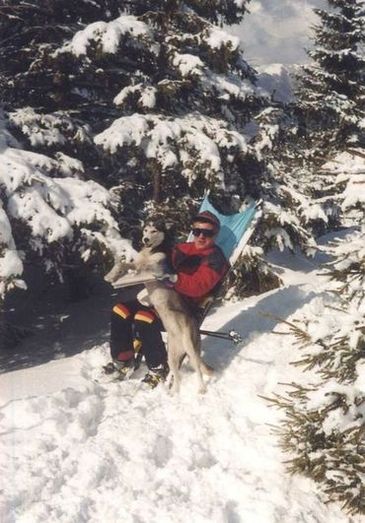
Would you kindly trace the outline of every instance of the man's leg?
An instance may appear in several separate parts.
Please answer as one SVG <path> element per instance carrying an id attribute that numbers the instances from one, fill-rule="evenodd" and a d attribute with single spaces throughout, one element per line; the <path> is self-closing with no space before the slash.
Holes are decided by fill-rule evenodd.
<path id="1" fill-rule="evenodd" d="M 136 313 L 134 317 L 136 327 L 136 331 L 142 344 L 142 349 L 149 371 L 146 375 L 143 381 L 154 387 L 161 381 L 165 379 L 168 373 L 166 348 L 162 338 L 161 333 L 164 329 L 161 321 L 153 309 L 141 308 Z"/>
<path id="2" fill-rule="evenodd" d="M 111 316 L 110 337 L 110 346 L 111 356 L 114 361 L 121 362 L 129 362 L 134 358 L 133 339 L 133 327 L 134 315 L 140 306 L 138 300 L 134 300 L 129 302 L 116 304 L 113 308 Z"/>

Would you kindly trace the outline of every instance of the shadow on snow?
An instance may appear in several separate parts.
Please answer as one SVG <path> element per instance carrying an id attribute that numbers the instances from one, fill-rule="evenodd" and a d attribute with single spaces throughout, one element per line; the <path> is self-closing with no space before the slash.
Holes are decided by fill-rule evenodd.
<path id="1" fill-rule="evenodd" d="M 16 348 L 8 351 L 2 350 L 0 354 L 1 373 L 31 367 L 47 363 L 52 360 L 72 356 L 109 340 L 109 322 L 111 307 L 117 300 L 116 292 L 100 294 L 82 302 L 65 305 L 54 305 L 52 310 L 46 315 L 37 315 L 28 321 L 33 323 L 34 334 L 26 339 Z M 306 294 L 299 285 L 282 288 L 265 294 L 250 307 L 245 308 L 245 301 L 240 302 L 241 311 L 218 329 L 222 331 L 238 330 L 244 341 L 235 347 L 232 342 L 210 337 L 205 338 L 202 345 L 207 361 L 220 371 L 229 366 L 236 355 L 242 351 L 255 334 L 270 333 L 278 322 L 274 319 L 265 316 L 261 313 L 269 312 L 285 319 L 314 296 L 314 293 Z M 261 363 L 258 353 L 257 361 Z M 124 300 L 130 297 L 123 296 Z"/>
<path id="2" fill-rule="evenodd" d="M 271 332 L 279 322 L 278 320 L 265 316 L 265 313 L 271 313 L 280 318 L 285 319 L 317 295 L 313 292 L 308 293 L 303 290 L 300 285 L 293 285 L 264 294 L 253 306 L 246 309 L 242 309 L 237 315 L 217 330 L 229 332 L 231 330 L 237 330 L 241 335 L 244 341 L 234 346 L 232 342 L 207 336 L 203 341 L 202 347 L 208 363 L 218 370 L 221 371 L 228 367 L 237 354 L 244 350 L 247 344 L 252 340 L 253 336 Z M 260 354 L 258 351 L 256 363 L 268 364 L 266 361 L 260 360 Z"/>

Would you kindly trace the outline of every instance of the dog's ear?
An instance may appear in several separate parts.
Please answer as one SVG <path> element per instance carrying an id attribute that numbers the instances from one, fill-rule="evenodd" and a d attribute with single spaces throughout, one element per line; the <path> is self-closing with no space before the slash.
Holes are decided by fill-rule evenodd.
<path id="1" fill-rule="evenodd" d="M 158 227 L 159 223 L 157 220 L 152 217 L 148 217 L 150 218 L 146 218 L 142 224 L 142 227 L 140 228 L 144 229 L 147 226 L 154 227 Z"/>
<path id="2" fill-rule="evenodd" d="M 161 231 L 165 231 L 166 229 L 165 223 L 163 219 L 161 218 L 156 218 L 150 223 L 156 228 Z"/>
<path id="3" fill-rule="evenodd" d="M 173 228 L 175 224 L 174 223 L 171 219 L 165 218 L 162 216 L 160 216 L 154 220 L 154 224 L 159 230 L 163 231 L 168 232 Z"/>

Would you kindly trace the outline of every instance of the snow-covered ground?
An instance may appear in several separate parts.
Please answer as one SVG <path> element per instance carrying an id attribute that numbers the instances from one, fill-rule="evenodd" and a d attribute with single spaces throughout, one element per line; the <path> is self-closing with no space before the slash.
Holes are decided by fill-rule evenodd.
<path id="1" fill-rule="evenodd" d="M 280 413 L 270 407 L 261 396 L 284 391 L 280 383 L 300 380 L 302 371 L 289 365 L 297 357 L 288 337 L 275 334 L 276 321 L 264 314 L 268 312 L 287 319 L 320 292 L 325 282 L 317 275 L 318 263 L 288 256 L 275 259 L 281 266 L 285 287 L 222 307 L 209 316 L 204 327 L 227 330 L 233 327 L 242 333 L 244 341 L 234 348 L 228 342 L 206 337 L 203 343 L 206 361 L 218 369 L 205 395 L 198 395 L 196 378 L 187 366 L 183 367 L 181 394 L 172 397 L 163 387 L 150 391 L 141 388 L 139 378 L 122 383 L 100 384 L 90 379 L 109 356 L 103 331 L 93 347 L 82 349 L 71 357 L 63 357 L 60 349 L 58 358 L 41 365 L 6 372 L 0 376 L 1 470 L 1 523 L 155 523 L 240 523 L 339 523 L 364 521 L 359 517 L 349 517 L 336 504 L 325 505 L 321 500 L 315 483 L 300 476 L 290 476 L 285 473 L 284 459 L 270 425 L 280 422 Z M 61 328 L 59 344 L 65 343 Z"/>

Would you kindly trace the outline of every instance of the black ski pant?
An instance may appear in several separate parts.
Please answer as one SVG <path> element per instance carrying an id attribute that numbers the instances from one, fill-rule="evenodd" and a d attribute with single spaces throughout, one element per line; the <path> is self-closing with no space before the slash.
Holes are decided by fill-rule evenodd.
<path id="1" fill-rule="evenodd" d="M 142 349 L 148 368 L 153 368 L 158 366 L 167 362 L 167 354 L 165 345 L 162 339 L 161 332 L 165 330 L 161 321 L 153 308 L 144 306 L 136 299 L 122 303 L 117 303 L 113 308 L 111 318 L 110 343 L 111 357 L 116 360 L 121 361 L 127 361 L 134 356 L 133 339 L 138 338 L 142 344 Z"/>

